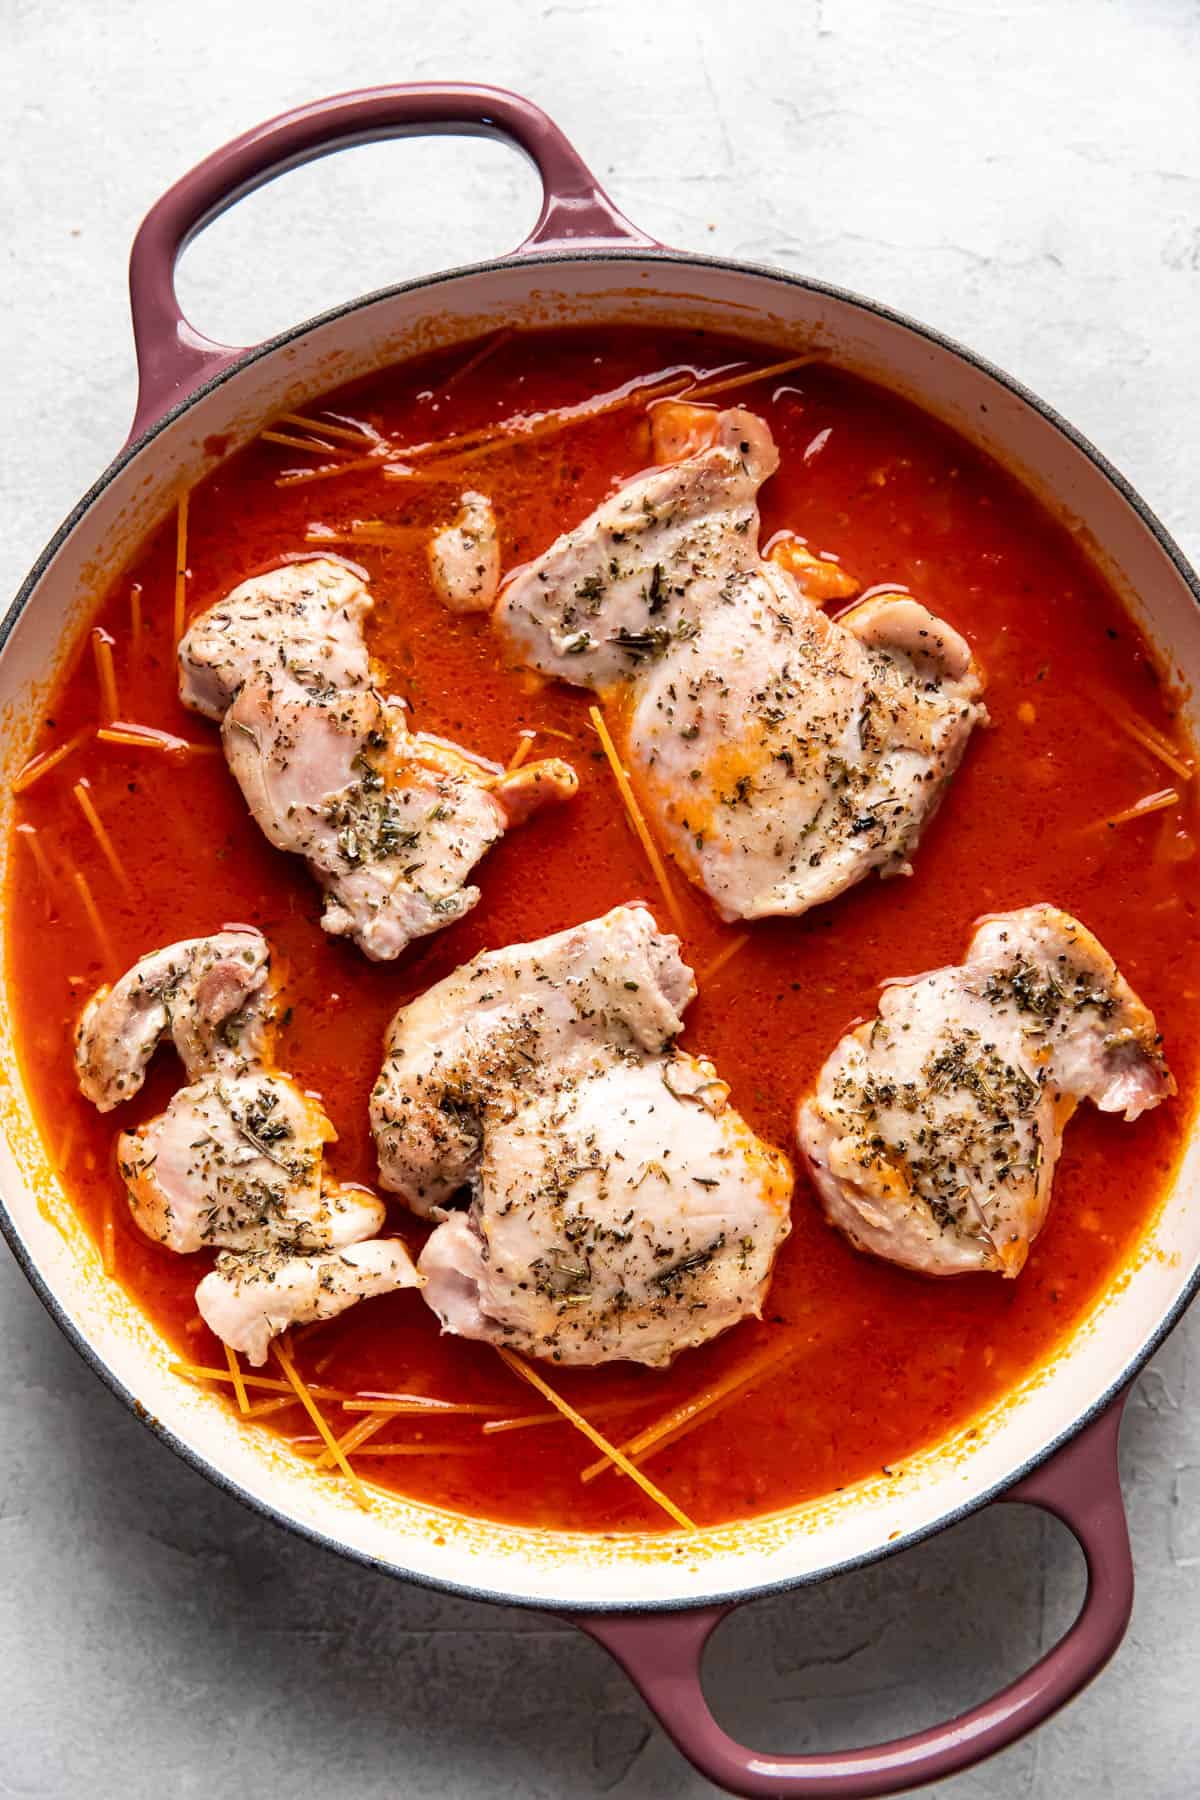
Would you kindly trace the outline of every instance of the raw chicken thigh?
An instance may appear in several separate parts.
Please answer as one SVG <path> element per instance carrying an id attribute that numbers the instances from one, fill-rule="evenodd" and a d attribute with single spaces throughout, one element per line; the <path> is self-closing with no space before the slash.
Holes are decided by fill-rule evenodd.
<path id="1" fill-rule="evenodd" d="M 201 1314 L 219 1336 L 261 1364 L 270 1338 L 300 1320 L 329 1317 L 369 1294 L 417 1284 L 418 1278 L 402 1242 L 377 1238 L 386 1209 L 367 1189 L 333 1181 L 323 1170 L 324 1145 L 336 1135 L 318 1102 L 269 1065 L 272 1029 L 269 945 L 256 930 L 230 927 L 210 937 L 183 941 L 141 959 L 113 988 L 101 988 L 86 1007 L 76 1037 L 76 1064 L 81 1090 L 104 1112 L 137 1094 L 158 1041 L 170 1034 L 190 1077 L 162 1114 L 118 1139 L 118 1162 L 135 1222 L 148 1237 L 179 1254 L 219 1248 L 218 1267 L 196 1289 Z"/>
<path id="2" fill-rule="evenodd" d="M 272 1250 L 219 1255 L 215 1270 L 203 1279 L 196 1290 L 200 1313 L 215 1334 L 257 1366 L 265 1362 L 270 1340 L 291 1326 L 335 1317 L 359 1301 L 413 1286 L 419 1280 L 405 1246 L 399 1240 L 375 1238 L 350 1244 L 338 1251 L 305 1255 Z"/>
<path id="3" fill-rule="evenodd" d="M 659 1056 L 683 1027 L 682 1012 L 696 992 L 691 972 L 679 957 L 677 939 L 658 932 L 650 911 L 633 905 L 536 942 L 482 954 L 399 1010 L 390 1027 L 385 1065 L 373 1095 L 371 1113 L 384 1186 L 401 1194 L 413 1212 L 439 1219 L 478 1166 L 486 1113 L 505 1110 L 526 1071 L 610 1061 L 614 1054 Z"/>
<path id="4" fill-rule="evenodd" d="M 500 545 L 497 523 L 490 501 L 478 492 L 469 491 L 463 494 L 459 511 L 454 521 L 436 534 L 430 542 L 428 554 L 432 584 L 438 597 L 449 610 L 460 613 L 489 611 L 497 594 L 500 578 Z"/>
<path id="5" fill-rule="evenodd" d="M 1047 1215 L 1063 1130 L 1081 1099 L 1132 1120 L 1175 1093 L 1151 1014 L 1128 985 L 1103 947 L 1076 919 L 1046 904 L 986 919 L 973 934 L 964 963 L 885 987 L 877 1016 L 842 1038 L 799 1110 L 798 1139 L 828 1217 L 860 1249 L 935 1276 L 986 1270 L 1017 1276 Z"/>
<path id="6" fill-rule="evenodd" d="M 371 1236 L 383 1223 L 384 1207 L 362 1189 L 330 1187 L 322 1176 L 323 1146 L 335 1135 L 321 1107 L 302 1093 L 290 1079 L 253 1066 L 236 1075 L 205 1074 L 175 1094 L 163 1115 L 118 1139 L 118 1164 L 136 1222 L 145 1234 L 182 1255 L 206 1248 L 252 1250 L 265 1244 L 325 1248 Z"/>
<path id="7" fill-rule="evenodd" d="M 363 633 L 372 602 L 363 579 L 352 567 L 328 557 L 285 564 L 234 589 L 227 597 L 194 620 L 179 645 L 180 698 L 187 707 L 218 723 L 251 674 L 276 673 L 283 682 L 311 693 L 346 693 L 369 687 L 371 670 Z"/>
<path id="8" fill-rule="evenodd" d="M 593 1363 L 621 1358 L 659 1365 L 761 1310 L 775 1252 L 788 1232 L 791 1173 L 785 1158 L 759 1141 L 733 1108 L 712 1064 L 671 1047 L 695 988 L 675 938 L 660 933 L 646 908 L 626 906 L 545 939 L 480 955 L 396 1014 L 371 1108 L 383 1186 L 399 1193 L 416 1212 L 440 1220 L 419 1261 L 427 1298 L 447 1330 L 564 1362 Z"/>
<path id="9" fill-rule="evenodd" d="M 269 946 L 256 930 L 231 928 L 207 937 L 182 941 L 141 958 L 113 987 L 102 987 L 85 1006 L 75 1037 L 75 1060 L 81 1092 L 102 1112 L 106 1113 L 141 1090 L 146 1067 L 163 1036 L 169 1035 L 190 1079 L 217 1068 L 232 1072 L 262 1059 L 269 1032 Z"/>
<path id="10" fill-rule="evenodd" d="M 884 874 L 909 873 L 908 860 L 983 714 L 980 676 L 965 640 L 915 601 L 898 593 L 876 596 L 831 620 L 804 592 L 805 583 L 759 552 L 758 488 L 778 467 L 778 453 L 765 422 L 741 408 L 723 412 L 673 406 L 655 437 L 659 455 L 683 451 L 683 459 L 632 481 L 514 578 L 501 593 L 494 620 L 517 661 L 605 695 L 621 690 L 628 713 L 627 756 L 671 854 L 728 919 L 802 913 L 878 869 Z"/>
<path id="11" fill-rule="evenodd" d="M 549 802 L 573 796 L 578 783 L 570 766 L 554 758 L 509 772 L 437 737 L 408 731 L 402 704 L 375 691 L 362 626 L 372 602 L 360 577 L 339 562 L 319 559 L 284 566 L 243 585 L 195 621 L 179 646 L 180 692 L 185 704 L 221 722 L 226 758 L 261 829 L 277 848 L 302 855 L 325 890 L 324 930 L 353 939 L 373 960 L 393 960 L 411 941 L 454 922 L 478 902 L 480 890 L 468 882 L 475 864 L 506 831 Z"/>

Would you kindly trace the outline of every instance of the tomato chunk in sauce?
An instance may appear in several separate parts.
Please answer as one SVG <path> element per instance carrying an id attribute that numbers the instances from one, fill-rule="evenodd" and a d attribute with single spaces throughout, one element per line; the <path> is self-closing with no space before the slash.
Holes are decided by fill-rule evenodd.
<path id="1" fill-rule="evenodd" d="M 978 733 L 906 880 L 869 881 L 800 920 L 726 927 L 676 873 L 685 913 L 684 952 L 701 977 L 682 1043 L 713 1058 L 753 1129 L 791 1151 L 795 1102 L 849 1023 L 873 1011 L 880 981 L 959 959 L 976 916 L 1045 899 L 1076 914 L 1097 934 L 1158 1018 L 1181 1096 L 1131 1126 L 1083 1108 L 1068 1130 L 1051 1217 L 1020 1279 L 923 1280 L 857 1254 L 827 1226 L 802 1175 L 765 1315 L 659 1372 L 628 1365 L 542 1373 L 617 1442 L 781 1344 L 787 1359 L 647 1462 L 647 1473 L 700 1525 L 765 1512 L 846 1486 L 959 1429 L 1047 1357 L 1131 1258 L 1159 1202 L 1193 1108 L 1200 1037 L 1195 843 L 1186 783 L 1151 746 L 1157 733 L 1187 756 L 1148 646 L 1071 535 L 998 467 L 903 400 L 819 361 L 766 381 L 730 387 L 719 403 L 750 405 L 770 422 L 783 462 L 763 494 L 763 540 L 788 529 L 867 587 L 901 584 L 966 635 L 986 672 L 991 727 Z M 431 589 L 425 544 L 471 487 L 494 501 L 507 570 L 531 558 L 651 460 L 647 414 L 641 403 L 462 449 L 427 480 L 395 482 L 361 461 L 333 478 L 279 481 L 331 461 L 322 453 L 259 440 L 223 463 L 190 497 L 188 616 L 251 575 L 305 550 L 317 526 L 369 573 L 375 603 L 369 643 L 417 725 L 506 762 L 529 729 L 580 773 L 579 799 L 510 834 L 479 869 L 483 900 L 468 917 L 383 967 L 320 932 L 318 891 L 298 862 L 273 852 L 250 819 L 207 725 L 178 704 L 174 662 L 175 518 L 166 518 L 99 603 L 94 622 L 111 635 L 121 718 L 175 733 L 204 748 L 187 756 L 94 737 L 101 702 L 92 657 L 82 642 L 48 709 L 39 750 L 85 738 L 20 794 L 6 913 L 13 1016 L 32 1102 L 69 1194 L 98 1240 L 111 1236 L 115 1276 L 189 1362 L 224 1364 L 192 1298 L 207 1259 L 175 1257 L 141 1238 L 128 1217 L 113 1156 L 116 1129 L 160 1110 L 181 1075 L 165 1053 L 125 1114 L 99 1118 L 75 1090 L 70 1038 L 82 1003 L 99 981 L 155 946 L 235 920 L 255 923 L 273 943 L 287 1011 L 278 1062 L 320 1095 L 340 1134 L 327 1156 L 338 1177 L 373 1182 L 366 1103 L 393 1010 L 483 948 L 539 936 L 638 896 L 667 916 L 588 717 L 589 696 L 508 670 L 486 619 L 444 611 Z M 608 1531 L 670 1524 L 628 1478 L 579 1479 L 596 1453 L 488 1348 L 440 1335 L 434 1315 L 411 1292 L 368 1303 L 293 1342 L 302 1374 L 341 1394 L 386 1391 L 488 1405 L 523 1428 L 489 1434 L 479 1412 L 393 1419 L 365 1444 L 356 1465 L 365 1478 L 428 1502 L 503 1521 Z M 784 354 L 695 332 L 629 329 L 506 336 L 390 369 L 307 409 L 412 445 L 567 406 L 681 370 L 751 370 Z M 305 1447 L 313 1428 L 297 1405 L 262 1421 Z M 126 879 L 109 865 L 74 789 L 82 779 Z M 1111 825 L 1141 798 L 1173 785 L 1181 800 Z M 424 1229 L 396 1206 L 393 1224 L 417 1249 Z M 338 1432 L 361 1416 L 321 1403 Z"/>

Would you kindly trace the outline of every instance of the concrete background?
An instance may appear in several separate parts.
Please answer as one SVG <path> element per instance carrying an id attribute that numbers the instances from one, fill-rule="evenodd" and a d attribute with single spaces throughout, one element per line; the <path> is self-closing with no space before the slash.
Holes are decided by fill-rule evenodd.
<path id="1" fill-rule="evenodd" d="M 363 0 L 331 11 L 270 0 L 214 0 L 196 9 L 128 0 L 0 0 L 0 76 L 5 116 L 0 591 L 10 593 L 52 529 L 120 443 L 133 407 L 133 370 L 124 299 L 124 256 L 138 218 L 169 181 L 228 137 L 290 103 L 374 81 L 441 77 L 493 81 L 526 91 L 551 110 L 633 219 L 671 243 L 773 261 L 889 300 L 1018 372 L 1113 456 L 1196 558 L 1200 262 L 1200 13 L 1194 0 L 958 0 L 761 0 L 757 7 L 670 0 L 493 0 L 489 6 Z M 276 1797 L 696 1796 L 713 1792 L 683 1766 L 603 1654 L 568 1626 L 385 1584 L 262 1525 L 161 1451 L 77 1362 L 6 1256 L 0 1257 L 0 1796 Z M 766 1750 L 837 1745 L 918 1726 L 973 1702 L 1031 1661 L 1065 1623 L 1081 1591 L 1080 1563 L 1065 1533 L 1018 1508 L 997 1510 L 882 1568 L 748 1609 L 720 1633 L 709 1662 L 711 1696 L 724 1723 Z M 942 1790 L 956 1800 L 1194 1797 L 1200 1784 L 1200 1447 L 1200 1312 L 1179 1330 L 1134 1392 L 1121 1450 L 1140 1584 L 1131 1634 L 1102 1683 L 1035 1738 Z M 533 175 L 497 145 L 446 142 L 365 148 L 290 176 L 218 223 L 187 255 L 181 287 L 194 321 L 213 336 L 245 343 L 367 288 L 515 245 L 537 210 Z"/>

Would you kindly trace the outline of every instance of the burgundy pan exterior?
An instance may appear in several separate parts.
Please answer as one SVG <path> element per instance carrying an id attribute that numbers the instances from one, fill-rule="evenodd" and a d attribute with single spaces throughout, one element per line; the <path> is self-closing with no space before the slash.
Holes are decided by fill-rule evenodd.
<path id="1" fill-rule="evenodd" d="M 135 238 L 130 259 L 130 299 L 139 377 L 138 403 L 129 442 L 138 437 L 172 407 L 247 353 L 215 342 L 196 332 L 181 312 L 173 277 L 177 259 L 193 236 L 236 201 L 282 173 L 340 149 L 369 142 L 412 135 L 462 135 L 498 138 L 515 144 L 533 161 L 543 184 L 543 204 L 533 230 L 514 255 L 578 248 L 663 249 L 662 244 L 639 231 L 618 211 L 556 125 L 533 103 L 504 90 L 469 84 L 407 84 L 333 96 L 293 110 L 246 133 L 204 160 L 171 188 L 148 213 Z"/>
<path id="2" fill-rule="evenodd" d="M 1036 1473 L 1007 1491 L 1003 1500 L 1033 1504 L 1056 1515 L 1072 1530 L 1086 1557 L 1088 1585 L 1083 1608 L 1069 1631 L 1031 1670 L 989 1700 L 943 1724 L 889 1742 L 839 1753 L 768 1757 L 742 1746 L 719 1726 L 707 1704 L 701 1682 L 701 1662 L 708 1637 L 733 1608 L 725 1606 L 668 1615 L 645 1613 L 574 1619 L 620 1662 L 681 1752 L 711 1780 L 734 1794 L 757 1797 L 804 1795 L 816 1800 L 855 1800 L 898 1793 L 966 1769 L 1020 1738 L 1078 1693 L 1107 1664 L 1124 1635 L 1132 1607 L 1134 1579 L 1129 1537 L 1120 1488 L 1116 1454 L 1123 1395 Z"/>
<path id="3" fill-rule="evenodd" d="M 1019 1738 L 1077 1693 L 1110 1660 L 1126 1628 L 1132 1604 L 1133 1572 L 1116 1457 L 1123 1394 L 1039 1469 L 1001 1497 L 1040 1506 L 1066 1522 L 1084 1550 L 1089 1578 L 1084 1607 L 1066 1636 L 1026 1674 L 985 1703 L 940 1726 L 890 1742 L 839 1754 L 773 1758 L 742 1747 L 716 1724 L 703 1694 L 699 1670 L 706 1640 L 732 1607 L 567 1616 L 608 1649 L 629 1675 L 682 1753 L 706 1776 L 732 1793 L 749 1796 L 804 1794 L 840 1800 L 896 1793 L 967 1768 Z M 514 255 L 595 250 L 663 250 L 620 214 L 554 123 L 532 103 L 503 90 L 471 85 L 416 84 L 377 88 L 323 99 L 269 121 L 212 155 L 170 189 L 146 217 L 132 248 L 130 284 L 140 390 L 131 441 L 203 385 L 249 354 L 202 337 L 183 316 L 174 290 L 175 261 L 190 238 L 239 197 L 286 170 L 350 144 L 413 134 L 485 135 L 509 140 L 532 158 L 543 183 L 543 205 L 532 234 Z"/>

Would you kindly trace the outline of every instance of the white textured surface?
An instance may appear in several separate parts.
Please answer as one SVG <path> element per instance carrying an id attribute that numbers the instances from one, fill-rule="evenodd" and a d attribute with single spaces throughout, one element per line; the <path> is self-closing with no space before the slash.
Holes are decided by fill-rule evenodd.
<path id="1" fill-rule="evenodd" d="M 928 0 L 763 0 L 757 9 L 675 0 L 493 0 L 489 8 L 364 0 L 334 13 L 275 0 L 216 0 L 202 8 L 0 0 L 5 324 L 0 591 L 7 593 L 124 435 L 134 394 L 123 265 L 135 223 L 160 190 L 210 148 L 287 104 L 376 80 L 487 79 L 526 91 L 551 111 L 633 219 L 673 244 L 784 264 L 877 296 L 956 335 L 1024 378 L 1113 456 L 1195 558 L 1200 552 L 1195 486 L 1200 296 L 1200 15 L 1188 0 L 1015 0 L 1005 8 Z M 386 1584 L 265 1527 L 161 1451 L 74 1358 L 7 1257 L 0 1261 L 0 1667 L 0 1794 L 59 1797 L 394 1796 L 693 1796 L 713 1791 L 686 1771 L 605 1656 L 570 1627 Z M 995 1509 L 913 1554 L 810 1593 L 758 1604 L 724 1629 L 709 1658 L 710 1693 L 725 1724 L 764 1749 L 832 1746 L 914 1727 L 971 1703 L 1033 1659 L 1068 1619 L 1082 1580 L 1066 1533 L 1019 1509 Z M 1136 1388 L 1121 1451 L 1139 1572 L 1130 1637 L 1102 1682 L 1037 1737 L 941 1790 L 959 1800 L 1192 1800 L 1200 1741 L 1194 1686 L 1200 1643 L 1200 1424 L 1189 1417 L 1200 1383 L 1200 1315 L 1183 1325 Z M 444 141 L 365 148 L 285 178 L 212 228 L 187 256 L 180 287 L 198 326 L 244 342 L 365 289 L 512 246 L 537 210 L 534 176 L 495 145 Z"/>

